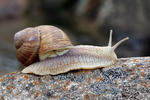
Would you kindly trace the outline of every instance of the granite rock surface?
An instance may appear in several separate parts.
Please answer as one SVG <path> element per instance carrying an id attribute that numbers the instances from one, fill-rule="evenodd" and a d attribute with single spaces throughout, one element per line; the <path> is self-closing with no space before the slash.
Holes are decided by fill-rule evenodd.
<path id="1" fill-rule="evenodd" d="M 23 74 L 20 72 L 14 72 L 4 75 L 0 77 L 0 100 L 113 100 L 146 100 L 150 100 L 150 57 L 135 57 L 131 58 L 125 58 L 119 59 L 119 61 L 114 65 L 107 68 L 98 69 L 90 70 L 83 70 L 71 71 L 67 73 L 57 75 L 53 76 L 49 75 L 41 76 L 30 74 Z"/>

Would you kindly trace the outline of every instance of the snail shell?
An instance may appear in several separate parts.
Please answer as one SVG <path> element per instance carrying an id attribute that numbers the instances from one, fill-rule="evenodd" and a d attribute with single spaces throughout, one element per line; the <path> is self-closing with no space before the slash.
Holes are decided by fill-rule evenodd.
<path id="1" fill-rule="evenodd" d="M 47 58 L 48 57 L 53 57 L 60 54 L 61 56 L 64 52 L 65 54 L 72 45 L 69 38 L 67 36 L 63 31 L 56 27 L 48 25 L 40 25 L 42 26 L 34 27 L 27 28 L 23 30 L 16 33 L 14 37 L 15 44 L 16 50 L 16 56 L 19 61 L 24 65 L 27 66 L 31 64 L 40 60 L 43 60 Z"/>

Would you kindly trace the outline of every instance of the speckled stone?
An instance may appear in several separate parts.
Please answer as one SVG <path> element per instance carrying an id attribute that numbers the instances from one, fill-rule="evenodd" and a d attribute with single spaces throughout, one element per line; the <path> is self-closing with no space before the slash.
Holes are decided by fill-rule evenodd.
<path id="1" fill-rule="evenodd" d="M 19 72 L 16 72 L 10 73 L 0 77 L 0 100 L 113 100 L 146 100 L 150 100 L 150 57 L 137 57 L 133 58 L 125 58 L 119 59 L 118 63 L 114 65 L 107 68 L 90 70 L 82 70 L 72 71 L 64 74 L 60 74 L 55 76 L 48 75 L 44 76 L 39 76 L 31 74 L 23 74 Z"/>

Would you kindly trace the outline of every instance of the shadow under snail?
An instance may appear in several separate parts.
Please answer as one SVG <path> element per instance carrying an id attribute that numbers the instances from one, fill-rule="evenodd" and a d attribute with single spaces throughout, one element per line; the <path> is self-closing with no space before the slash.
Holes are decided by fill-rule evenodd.
<path id="1" fill-rule="evenodd" d="M 82 69 L 92 69 L 110 66 L 116 63 L 118 59 L 114 51 L 120 44 L 129 38 L 127 37 L 121 40 L 113 46 L 112 45 L 112 30 L 110 33 L 109 41 L 108 46 L 104 46 L 102 47 L 98 46 L 86 45 L 81 45 L 73 46 L 70 40 L 64 32 L 55 26 L 45 25 L 35 27 L 27 28 L 23 30 L 16 33 L 14 37 L 15 44 L 16 50 L 16 56 L 19 61 L 24 65 L 26 66 L 22 71 L 22 73 L 31 73 L 39 75 L 46 75 L 48 74 L 55 75 L 73 70 Z"/>

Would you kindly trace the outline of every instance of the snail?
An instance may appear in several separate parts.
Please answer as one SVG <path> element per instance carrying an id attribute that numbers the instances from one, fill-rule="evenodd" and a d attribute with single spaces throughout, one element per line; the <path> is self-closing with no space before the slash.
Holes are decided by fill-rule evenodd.
<path id="1" fill-rule="evenodd" d="M 121 43 L 129 39 L 128 37 L 125 38 L 121 40 L 113 46 L 112 45 L 112 29 L 110 32 L 109 41 L 108 46 L 102 46 L 104 47 L 99 46 L 85 45 L 81 45 L 73 46 L 70 40 L 66 34 L 61 30 L 55 26 L 45 25 L 35 27 L 27 28 L 23 30 L 16 33 L 14 37 L 15 44 L 16 50 L 16 54 L 17 58 L 23 65 L 27 66 L 22 71 L 22 73 L 31 73 L 39 75 L 46 75 L 48 74 L 55 75 L 68 72 L 68 71 L 82 69 L 92 69 L 111 66 L 111 65 L 115 64 L 118 60 L 118 59 L 114 51 Z"/>

